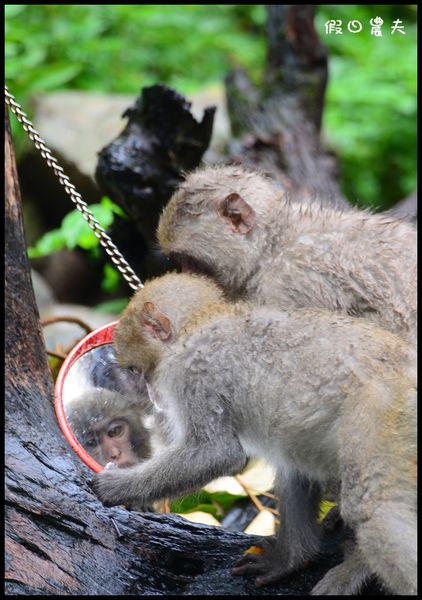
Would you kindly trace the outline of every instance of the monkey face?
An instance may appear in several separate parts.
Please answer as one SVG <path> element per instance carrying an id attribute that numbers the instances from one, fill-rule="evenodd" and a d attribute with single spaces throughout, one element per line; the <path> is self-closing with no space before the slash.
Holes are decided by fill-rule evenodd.
<path id="1" fill-rule="evenodd" d="M 179 268 L 183 273 L 187 273 L 205 275 L 215 278 L 215 274 L 213 269 L 210 265 L 199 259 L 182 252 L 170 252 L 170 256 L 173 261 Z"/>
<path id="2" fill-rule="evenodd" d="M 260 218 L 263 206 L 263 212 L 267 211 L 267 198 L 270 205 L 279 194 L 272 183 L 263 176 L 248 172 L 238 167 L 215 167 L 201 170 L 189 175 L 168 204 L 161 217 L 157 232 L 157 236 L 163 252 L 172 258 L 180 267 L 182 271 L 200 273 L 213 277 L 225 287 L 241 286 L 254 270 L 257 262 L 262 256 L 262 249 L 265 242 L 264 232 L 260 230 Z"/>
<path id="3" fill-rule="evenodd" d="M 105 420 L 96 424 L 92 429 L 86 432 L 84 437 L 83 444 L 94 459 L 103 466 L 110 462 L 114 463 L 120 467 L 126 467 L 139 462 L 139 458 L 135 454 L 131 440 L 131 434 L 129 422 L 125 419 L 121 418 L 116 418 L 111 420 Z"/>
<path id="4" fill-rule="evenodd" d="M 170 344 L 176 339 L 183 324 L 198 307 L 213 303 L 218 303 L 223 297 L 223 292 L 213 281 L 202 276 L 186 274 L 169 273 L 161 277 L 148 281 L 143 289 L 138 290 L 123 313 L 116 328 L 114 338 L 114 344 L 117 360 L 122 368 L 134 368 L 138 373 L 138 377 L 143 376 L 149 379 L 157 363 Z"/>
<path id="5" fill-rule="evenodd" d="M 148 378 L 151 371 L 155 366 L 161 355 L 164 336 L 160 335 L 155 336 L 154 333 L 158 329 L 160 321 L 155 322 L 153 317 L 147 319 L 147 317 L 152 311 L 147 310 L 148 303 L 139 304 L 132 301 L 123 314 L 121 318 L 115 334 L 114 343 L 116 350 L 116 356 L 120 364 L 123 368 L 133 370 L 145 379 Z M 144 304 L 147 304 L 147 308 L 144 311 Z"/>

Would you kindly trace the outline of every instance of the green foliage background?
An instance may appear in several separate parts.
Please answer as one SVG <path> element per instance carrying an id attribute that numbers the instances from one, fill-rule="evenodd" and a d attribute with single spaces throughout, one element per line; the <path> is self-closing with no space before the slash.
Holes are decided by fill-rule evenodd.
<path id="1" fill-rule="evenodd" d="M 263 5 L 6 5 L 6 79 L 17 98 L 26 106 L 32 94 L 65 88 L 138 94 L 141 87 L 159 81 L 167 83 L 187 95 L 213 83 L 220 82 L 229 69 L 236 66 L 244 66 L 256 82 L 260 80 L 266 55 L 265 27 L 266 13 Z M 343 191 L 352 202 L 386 208 L 414 190 L 416 183 L 416 5 L 320 5 L 317 10 L 317 28 L 330 53 L 330 78 L 324 120 L 325 137 L 341 156 Z M 343 19 L 343 35 L 325 35 L 324 24 L 329 19 Z M 382 38 L 371 36 L 369 19 L 379 15 L 384 21 Z M 365 28 L 355 35 L 347 31 L 347 21 L 359 18 Z M 391 33 L 391 25 L 396 18 L 402 19 L 407 34 Z"/>

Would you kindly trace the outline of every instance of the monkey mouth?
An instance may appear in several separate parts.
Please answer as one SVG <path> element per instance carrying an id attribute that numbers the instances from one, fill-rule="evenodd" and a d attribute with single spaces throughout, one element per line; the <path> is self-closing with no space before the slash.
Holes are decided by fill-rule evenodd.
<path id="1" fill-rule="evenodd" d="M 129 468 L 135 466 L 141 462 L 143 461 L 141 460 L 136 461 L 134 460 L 128 460 L 117 464 L 118 468 L 124 468 L 122 469 Z"/>
<path id="2" fill-rule="evenodd" d="M 212 269 L 205 262 L 195 258 L 183 253 L 171 253 L 170 257 L 178 266 L 183 273 L 190 273 L 209 276 L 210 277 L 214 276 Z"/>

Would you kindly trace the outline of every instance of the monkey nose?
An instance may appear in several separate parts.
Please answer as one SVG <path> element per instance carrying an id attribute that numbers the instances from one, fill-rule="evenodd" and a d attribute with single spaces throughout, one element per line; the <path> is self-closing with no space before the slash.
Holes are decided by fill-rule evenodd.
<path id="1" fill-rule="evenodd" d="M 115 462 L 120 458 L 121 454 L 121 453 L 120 449 L 116 448 L 112 448 L 110 451 L 109 455 L 111 460 L 114 462 Z"/>

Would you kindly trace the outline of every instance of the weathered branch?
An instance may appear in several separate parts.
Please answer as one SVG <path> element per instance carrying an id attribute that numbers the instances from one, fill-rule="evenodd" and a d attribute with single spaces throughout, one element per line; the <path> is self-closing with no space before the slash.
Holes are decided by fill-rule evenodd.
<path id="1" fill-rule="evenodd" d="M 269 45 L 267 65 L 263 85 L 258 89 L 251 84 L 246 73 L 239 70 L 230 73 L 226 79 L 226 94 L 232 129 L 238 140 L 232 147 L 232 157 L 235 161 L 254 167 L 258 166 L 273 175 L 284 187 L 295 191 L 295 198 L 310 198 L 319 194 L 327 203 L 350 207 L 347 201 L 343 196 L 337 183 L 339 168 L 335 156 L 323 147 L 320 136 L 320 129 L 328 74 L 327 67 L 327 53 L 315 30 L 313 22 L 315 5 L 271 5 L 267 7 L 268 13 L 268 33 Z"/>
<path id="2" fill-rule="evenodd" d="M 272 92 L 275 85 L 285 94 L 295 95 L 299 104 L 303 104 L 305 113 L 319 132 L 321 127 L 322 116 L 324 107 L 324 98 L 328 77 L 327 49 L 320 40 L 314 26 L 315 5 L 269 5 L 267 9 L 268 15 L 267 25 L 268 45 L 268 58 L 265 79 Z"/>
<path id="3" fill-rule="evenodd" d="M 116 219 L 109 232 L 136 271 L 144 278 L 164 272 L 170 264 L 154 249 L 156 228 L 161 211 L 182 179 L 182 173 L 193 169 L 199 165 L 211 139 L 215 107 L 206 108 L 201 122 L 197 122 L 190 111 L 190 103 L 175 91 L 163 85 L 154 85 L 143 89 L 133 107 L 127 109 L 123 116 L 128 117 L 128 123 L 120 135 L 100 152 L 96 173 L 96 178 L 101 189 L 127 213 L 131 220 Z"/>

